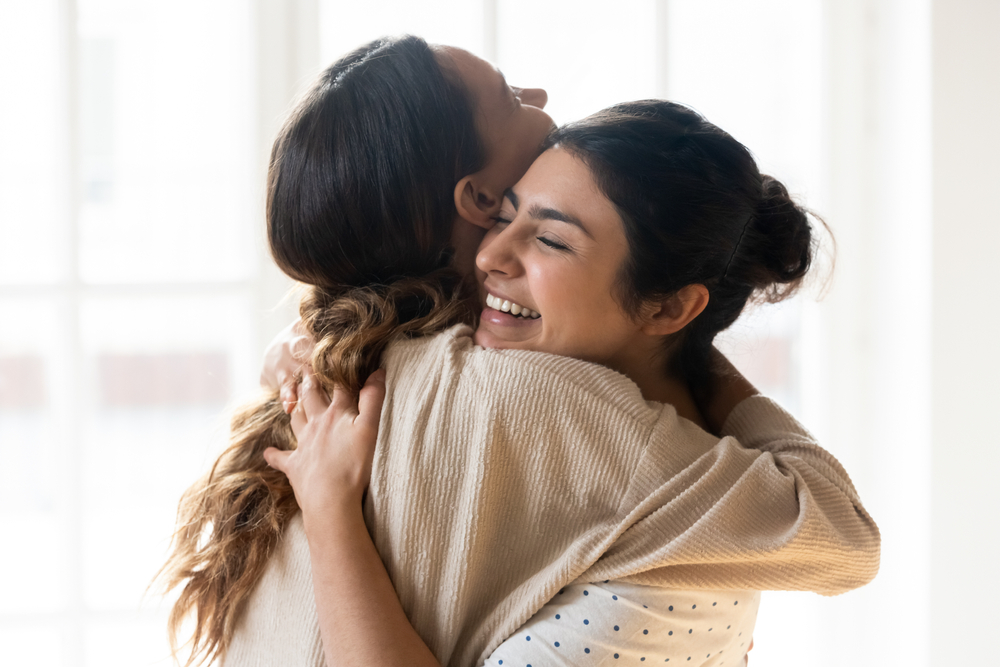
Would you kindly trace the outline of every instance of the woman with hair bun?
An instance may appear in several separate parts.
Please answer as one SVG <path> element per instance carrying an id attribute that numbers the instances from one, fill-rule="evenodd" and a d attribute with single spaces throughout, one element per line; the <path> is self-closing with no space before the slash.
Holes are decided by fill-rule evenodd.
<path id="1" fill-rule="evenodd" d="M 359 404 L 335 385 L 329 402 L 307 371 L 292 420 L 297 451 L 266 450 L 267 462 L 288 474 L 302 512 L 310 551 L 320 627 L 328 664 L 599 664 L 620 659 L 705 665 L 742 664 L 750 646 L 760 589 L 809 590 L 833 595 L 867 583 L 878 569 L 879 535 L 840 464 L 783 411 L 741 380 L 728 390 L 746 395 L 721 428 L 722 440 L 705 432 L 694 400 L 713 391 L 713 340 L 753 301 L 777 302 L 793 294 L 810 267 L 814 243 L 809 219 L 778 180 L 760 174 L 747 148 L 685 106 L 659 100 L 620 104 L 551 133 L 545 152 L 506 194 L 496 222 L 479 247 L 476 271 L 483 308 L 476 330 L 460 325 L 435 338 L 400 343 L 385 353 L 389 384 L 396 394 L 413 394 L 414 382 L 434 388 L 419 410 L 431 423 L 449 422 L 433 413 L 458 408 L 440 397 L 468 396 L 464 422 L 400 448 L 397 432 L 413 423 L 399 414 L 398 396 L 382 409 L 386 378 L 377 374 L 362 391 Z M 494 604 L 485 620 L 444 646 L 448 631 L 430 621 L 481 608 L 488 597 Z M 374 529 L 370 538 L 361 506 L 371 476 L 366 511 Z M 474 382 L 493 383 L 486 392 L 470 393 Z"/>

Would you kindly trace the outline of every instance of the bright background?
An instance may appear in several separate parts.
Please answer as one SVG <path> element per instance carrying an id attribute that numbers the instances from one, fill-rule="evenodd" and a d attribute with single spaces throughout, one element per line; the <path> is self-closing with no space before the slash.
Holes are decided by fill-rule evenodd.
<path id="1" fill-rule="evenodd" d="M 845 464 L 884 534 L 882 572 L 871 586 L 830 600 L 811 594 L 765 593 L 751 664 L 785 666 L 980 664 L 991 658 L 1000 582 L 993 570 L 1000 539 L 997 435 L 988 418 L 999 399 L 1000 356 L 994 342 L 1000 323 L 993 281 L 1000 230 L 995 204 L 1000 150 L 1000 4 L 994 0 L 476 0 L 336 2 L 332 0 L 0 0 L 0 471 L 0 664 L 128 667 L 169 664 L 164 633 L 166 604 L 142 593 L 166 555 L 177 498 L 213 459 L 226 435 L 226 409 L 255 392 L 262 348 L 293 314 L 287 283 L 268 261 L 262 235 L 263 178 L 269 146 L 285 110 L 320 68 L 353 46 L 382 34 L 408 32 L 471 50 L 499 64 L 513 85 L 546 87 L 556 122 L 570 121 L 618 101 L 657 96 L 688 103 L 752 148 L 762 165 L 828 221 L 838 241 L 836 269 L 821 301 L 818 289 L 782 307 L 751 312 L 726 336 L 725 346 L 758 385 L 794 411 Z"/>

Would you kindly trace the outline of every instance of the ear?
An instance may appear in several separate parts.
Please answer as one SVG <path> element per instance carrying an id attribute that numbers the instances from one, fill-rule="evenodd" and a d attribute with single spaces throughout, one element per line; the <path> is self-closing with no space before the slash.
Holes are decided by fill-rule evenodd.
<path id="1" fill-rule="evenodd" d="M 462 178 L 457 184 L 454 191 L 454 199 L 457 211 L 460 217 L 470 223 L 488 230 L 493 226 L 502 204 L 502 193 L 493 192 L 481 182 L 477 175 L 473 174 Z"/>
<path id="2" fill-rule="evenodd" d="M 650 312 L 642 328 L 643 332 L 649 335 L 661 336 L 676 333 L 682 329 L 703 312 L 709 301 L 709 294 L 707 288 L 701 284 L 692 284 L 682 288 L 670 297 L 650 304 Z"/>

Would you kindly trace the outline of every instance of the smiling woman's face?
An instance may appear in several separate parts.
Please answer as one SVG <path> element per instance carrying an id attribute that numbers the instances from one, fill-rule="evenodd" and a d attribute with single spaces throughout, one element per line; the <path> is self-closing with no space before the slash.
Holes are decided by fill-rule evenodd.
<path id="1" fill-rule="evenodd" d="M 553 148 L 542 154 L 506 196 L 498 224 L 484 237 L 477 259 L 477 276 L 485 306 L 474 340 L 483 347 L 542 351 L 600 363 L 619 370 L 648 337 L 642 331 L 640 322 L 626 313 L 615 299 L 615 285 L 629 252 L 623 224 L 613 205 L 599 190 L 586 164 L 565 149 Z"/>

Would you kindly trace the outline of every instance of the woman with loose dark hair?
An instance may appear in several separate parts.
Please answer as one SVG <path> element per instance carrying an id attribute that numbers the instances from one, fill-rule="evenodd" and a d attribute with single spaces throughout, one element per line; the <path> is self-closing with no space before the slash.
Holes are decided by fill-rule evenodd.
<path id="1" fill-rule="evenodd" d="M 703 479 L 745 470 L 782 478 L 782 447 L 821 452 L 802 429 L 776 408 L 743 401 L 737 430 L 756 450 L 708 435 L 684 379 L 656 398 L 671 402 L 652 411 L 634 384 L 600 366 L 571 359 L 541 364 L 534 353 L 500 353 L 471 347 L 477 295 L 468 282 L 479 234 L 497 219 L 507 191 L 536 157 L 552 122 L 542 111 L 544 91 L 511 89 L 495 69 L 466 52 L 407 38 L 377 41 L 337 61 L 299 105 L 276 140 L 268 178 L 268 232 L 274 258 L 287 273 L 310 285 L 301 307 L 303 329 L 315 341 L 308 383 L 371 403 L 378 395 L 378 376 L 363 390 L 362 381 L 383 362 L 392 390 L 386 401 L 367 507 L 369 524 L 390 577 L 362 596 L 396 588 L 395 612 L 434 659 L 454 665 L 480 661 L 551 598 L 585 572 L 684 586 L 692 582 L 666 565 L 645 515 L 665 505 L 672 480 L 720 443 L 721 460 Z M 323 663 L 313 604 L 306 537 L 313 539 L 285 476 L 265 466 L 264 449 L 294 449 L 293 427 L 306 427 L 304 406 L 289 418 L 276 391 L 234 417 L 232 445 L 182 500 L 175 548 L 164 574 L 171 585 L 183 587 L 170 621 L 175 631 L 186 615 L 195 614 L 191 663 L 222 655 L 231 662 Z M 824 451 L 825 467 L 792 506 L 765 505 L 753 511 L 781 509 L 774 526 L 819 526 L 803 549 L 799 532 L 757 555 L 753 573 L 707 572 L 712 588 L 771 580 L 789 588 L 838 592 L 870 578 L 878 535 L 840 469 Z M 604 487 L 566 475 L 582 465 L 607 473 Z M 555 483 L 542 498 L 526 485 L 530 472 Z M 539 519 L 548 534 L 524 539 L 524 517 Z M 517 318 L 546 326 L 547 313 L 522 308 Z M 737 380 L 724 386 L 739 399 L 754 392 Z M 324 637 L 329 663 L 338 661 L 339 644 Z M 686 521 L 695 517 L 683 501 L 671 510 Z M 363 488 L 366 473 L 337 488 Z M 699 502 L 726 506 L 726 499 L 704 496 Z M 320 608 L 341 600 L 320 597 Z M 583 409 L 586 418 L 566 420 Z"/>
<path id="2" fill-rule="evenodd" d="M 291 113 L 274 144 L 268 176 L 267 229 L 274 260 L 288 275 L 310 286 L 300 302 L 302 325 L 316 342 L 314 368 L 327 382 L 356 390 L 377 367 L 382 353 L 390 341 L 442 331 L 455 323 L 473 321 L 469 280 L 475 248 L 503 194 L 537 155 L 553 121 L 544 113 L 544 90 L 501 88 L 502 74 L 459 48 L 433 47 L 416 37 L 378 39 L 348 54 L 329 67 Z M 181 587 L 169 621 L 173 646 L 184 617 L 195 616 L 189 663 L 207 662 L 225 653 L 242 610 L 298 509 L 286 477 L 267 466 L 261 454 L 267 446 L 293 447 L 295 440 L 277 391 L 239 409 L 232 419 L 230 444 L 209 472 L 186 492 L 180 504 L 173 551 L 160 576 L 168 588 Z"/>

